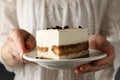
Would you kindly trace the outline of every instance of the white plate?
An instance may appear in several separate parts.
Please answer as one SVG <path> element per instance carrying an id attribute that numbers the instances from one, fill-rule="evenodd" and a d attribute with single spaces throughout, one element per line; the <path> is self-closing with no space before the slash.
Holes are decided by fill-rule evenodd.
<path id="1" fill-rule="evenodd" d="M 34 62 L 46 68 L 51 69 L 71 69 L 77 67 L 77 66 L 85 63 L 90 62 L 94 60 L 96 60 L 104 58 L 106 55 L 107 54 L 100 52 L 102 51 L 90 49 L 89 52 L 90 52 L 90 56 L 86 58 L 82 58 L 72 59 L 67 59 L 57 60 L 43 59 L 39 59 L 35 58 L 37 57 L 37 53 L 38 52 L 34 51 L 27 53 L 26 52 L 23 56 L 24 59 L 30 61 Z"/>

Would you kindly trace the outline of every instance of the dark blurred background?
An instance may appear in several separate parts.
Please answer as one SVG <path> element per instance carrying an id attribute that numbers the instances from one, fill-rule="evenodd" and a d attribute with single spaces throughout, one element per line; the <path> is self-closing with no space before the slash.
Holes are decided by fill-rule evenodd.
<path id="1" fill-rule="evenodd" d="M 4 66 L 0 63 L 0 80 L 14 80 L 14 76 L 15 74 L 7 71 Z"/>
<path id="2" fill-rule="evenodd" d="M 120 80 L 120 68 L 119 68 L 115 77 L 115 80 Z"/>

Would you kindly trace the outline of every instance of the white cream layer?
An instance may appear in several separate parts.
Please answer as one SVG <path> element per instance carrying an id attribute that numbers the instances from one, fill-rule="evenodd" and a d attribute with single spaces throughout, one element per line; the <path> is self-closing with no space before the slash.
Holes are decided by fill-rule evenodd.
<path id="1" fill-rule="evenodd" d="M 37 45 L 37 46 L 46 47 L 51 47 L 53 45 L 65 45 L 78 43 L 86 41 L 88 41 L 88 30 L 86 29 L 67 29 L 59 30 L 55 30 L 49 29 L 51 30 L 43 30 L 37 31 L 36 37 Z"/>

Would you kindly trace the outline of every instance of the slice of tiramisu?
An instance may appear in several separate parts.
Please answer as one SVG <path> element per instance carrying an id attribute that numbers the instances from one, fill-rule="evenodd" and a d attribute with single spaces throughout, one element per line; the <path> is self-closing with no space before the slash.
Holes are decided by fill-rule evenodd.
<path id="1" fill-rule="evenodd" d="M 85 28 L 80 28 L 78 29 L 53 29 L 43 30 L 37 31 L 36 37 L 37 45 L 37 51 L 38 57 L 44 58 L 57 59 L 57 60 L 62 59 L 69 59 L 74 58 L 85 57 L 89 56 L 88 47 L 88 30 Z"/>

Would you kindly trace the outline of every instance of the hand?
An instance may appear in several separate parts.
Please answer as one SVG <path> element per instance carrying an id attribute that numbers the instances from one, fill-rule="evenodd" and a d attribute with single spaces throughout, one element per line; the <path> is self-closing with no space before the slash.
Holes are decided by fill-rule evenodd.
<path id="1" fill-rule="evenodd" d="M 100 50 L 108 55 L 105 57 L 105 58 L 94 61 L 90 63 L 84 64 L 79 66 L 75 69 L 75 73 L 79 74 L 88 72 L 97 71 L 105 68 L 113 64 L 114 59 L 115 57 L 115 53 L 114 49 L 111 44 L 107 41 L 105 37 L 98 35 L 92 35 L 89 39 L 89 48 L 91 49 L 95 49 Z"/>
<path id="2" fill-rule="evenodd" d="M 3 60 L 7 65 L 12 66 L 16 65 L 18 62 L 21 63 L 23 63 L 24 60 L 22 59 L 23 53 L 31 51 L 35 46 L 36 44 L 35 38 L 29 33 L 27 31 L 20 29 L 13 29 L 10 34 L 10 35 L 7 39 L 1 50 L 1 55 Z"/>

